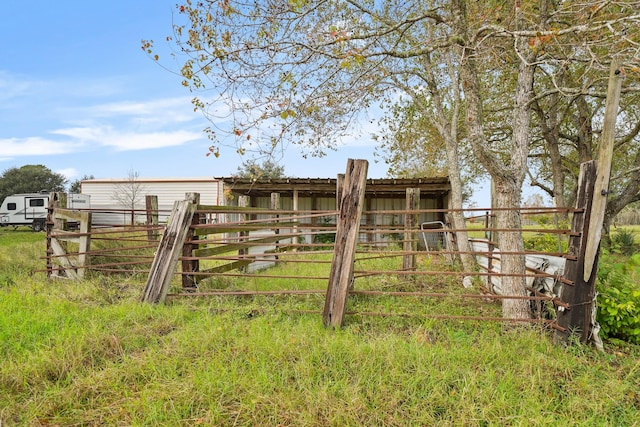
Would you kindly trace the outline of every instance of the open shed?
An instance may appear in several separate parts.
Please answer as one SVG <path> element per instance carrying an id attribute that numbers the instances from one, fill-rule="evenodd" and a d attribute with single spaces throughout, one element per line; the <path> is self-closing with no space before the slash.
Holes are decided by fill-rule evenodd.
<path id="1" fill-rule="evenodd" d="M 275 193 L 279 194 L 280 208 L 284 210 L 317 211 L 330 211 L 337 208 L 336 197 L 338 186 L 338 178 L 301 178 L 255 179 L 228 177 L 216 178 L 224 183 L 226 204 L 237 204 L 238 196 L 249 196 L 250 207 L 267 208 L 271 207 L 271 195 Z M 420 189 L 420 210 L 443 210 L 449 207 L 451 185 L 448 177 L 435 177 L 433 178 L 399 178 L 367 179 L 365 190 L 365 202 L 364 211 L 372 213 L 363 215 L 362 225 L 378 226 L 382 225 L 397 226 L 404 224 L 405 215 L 401 212 L 406 209 L 406 197 L 408 189 Z M 418 223 L 445 222 L 444 212 L 424 212 L 419 215 Z M 378 215 L 373 212 L 384 212 Z M 399 211 L 397 214 L 391 211 Z"/>

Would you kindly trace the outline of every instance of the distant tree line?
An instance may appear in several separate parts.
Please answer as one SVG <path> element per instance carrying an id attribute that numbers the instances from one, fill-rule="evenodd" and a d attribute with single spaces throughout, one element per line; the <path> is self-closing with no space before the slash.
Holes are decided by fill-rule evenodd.
<path id="1" fill-rule="evenodd" d="M 68 181 L 66 177 L 59 173 L 55 173 L 45 166 L 41 165 L 25 165 L 21 167 L 14 167 L 4 170 L 0 178 L 0 203 L 9 195 L 21 193 L 30 193 L 60 191 L 65 191 L 65 187 Z"/>

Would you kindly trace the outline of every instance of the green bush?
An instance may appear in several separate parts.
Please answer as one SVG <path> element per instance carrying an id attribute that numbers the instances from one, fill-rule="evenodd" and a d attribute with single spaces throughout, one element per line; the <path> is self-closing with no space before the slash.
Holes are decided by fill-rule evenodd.
<path id="1" fill-rule="evenodd" d="M 640 344 L 640 288 L 638 284 L 640 279 L 640 253 L 632 256 L 625 262 L 613 262 L 605 256 L 601 258 L 598 274 L 597 289 L 599 293 L 598 298 L 598 310 L 597 317 L 604 338 L 618 338 L 636 344 Z"/>
<path id="2" fill-rule="evenodd" d="M 528 235 L 525 232 L 524 239 L 524 243 L 525 249 L 543 252 L 562 252 L 567 250 L 568 244 L 566 238 L 561 237 L 559 241 L 558 234 L 546 233 L 539 233 Z"/>
<path id="3" fill-rule="evenodd" d="M 618 252 L 624 255 L 631 255 L 635 253 L 637 248 L 635 244 L 635 233 L 631 230 L 621 228 L 617 229 L 616 233 L 611 236 L 611 250 L 614 252 Z"/>

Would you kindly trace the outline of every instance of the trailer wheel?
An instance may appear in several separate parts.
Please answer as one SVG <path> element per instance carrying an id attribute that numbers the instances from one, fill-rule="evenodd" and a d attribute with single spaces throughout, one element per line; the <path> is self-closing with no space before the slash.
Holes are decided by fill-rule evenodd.
<path id="1" fill-rule="evenodd" d="M 44 230 L 45 228 L 45 223 L 44 219 L 35 219 L 33 222 L 32 227 L 35 232 L 39 232 Z"/>

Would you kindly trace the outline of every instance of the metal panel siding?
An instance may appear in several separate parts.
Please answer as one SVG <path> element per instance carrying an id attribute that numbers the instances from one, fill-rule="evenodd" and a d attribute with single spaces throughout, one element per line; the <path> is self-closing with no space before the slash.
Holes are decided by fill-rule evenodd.
<path id="1" fill-rule="evenodd" d="M 185 200 L 185 193 L 194 192 L 200 193 L 200 203 L 208 205 L 221 205 L 223 200 L 223 191 L 221 181 L 205 178 L 203 179 L 140 179 L 135 182 L 140 185 L 141 198 L 138 203 L 137 209 L 145 209 L 145 195 L 154 195 L 158 197 L 158 208 L 160 212 L 161 221 L 165 220 L 172 208 L 175 200 Z M 106 210 L 112 209 L 117 210 L 128 208 L 123 206 L 114 198 L 114 194 L 121 188 L 129 184 L 129 180 L 117 179 L 107 179 L 103 180 L 88 180 L 81 183 L 81 193 L 91 196 L 91 209 Z M 130 222 L 129 215 L 105 214 L 94 212 L 94 222 L 105 224 L 125 223 Z"/>
<path id="2" fill-rule="evenodd" d="M 222 205 L 222 186 L 220 182 L 215 180 L 144 180 L 137 180 L 143 196 L 154 195 L 158 197 L 158 205 L 160 210 L 171 209 L 176 200 L 184 200 L 186 192 L 200 192 L 200 203 L 210 205 Z M 121 180 L 97 180 L 82 182 L 82 194 L 91 195 L 91 204 L 93 208 L 125 208 L 113 197 L 118 189 L 127 185 L 127 181 Z M 139 208 L 144 208 L 144 196 L 139 202 Z"/>

